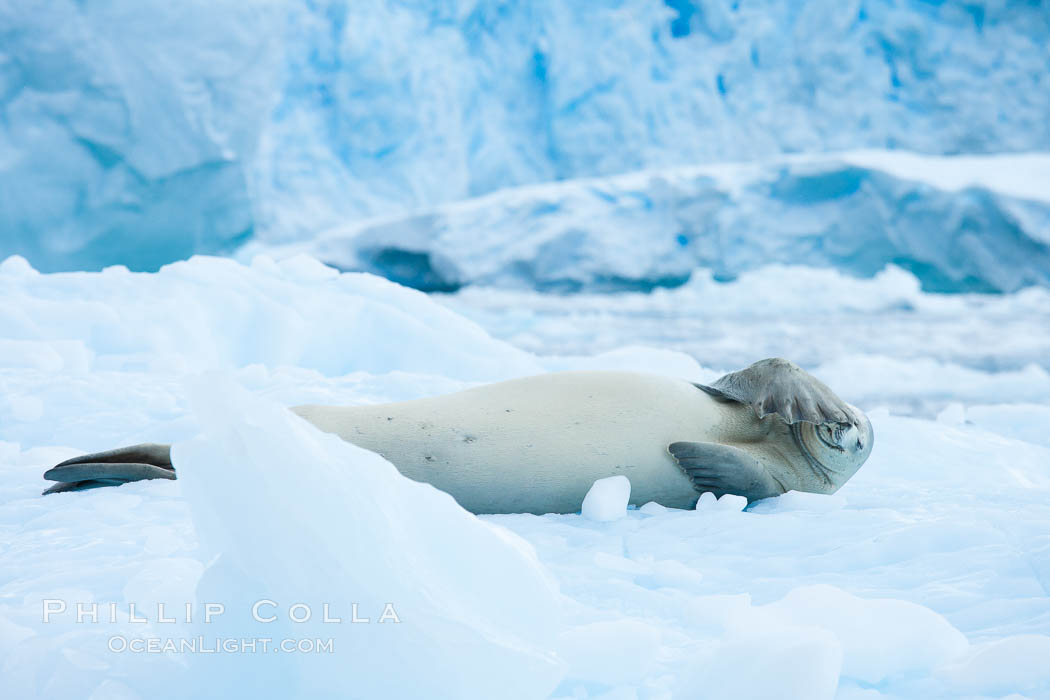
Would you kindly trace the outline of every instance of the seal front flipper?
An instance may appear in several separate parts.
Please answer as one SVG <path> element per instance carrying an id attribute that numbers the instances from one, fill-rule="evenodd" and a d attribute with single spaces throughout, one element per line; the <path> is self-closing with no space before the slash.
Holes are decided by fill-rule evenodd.
<path id="1" fill-rule="evenodd" d="M 129 482 L 147 479 L 177 479 L 170 458 L 170 445 L 147 443 L 103 452 L 89 454 L 67 460 L 46 471 L 44 478 L 58 483 L 44 491 L 44 495 L 54 493 L 118 485 Z"/>
<path id="2" fill-rule="evenodd" d="M 765 468 L 759 461 L 743 450 L 727 445 L 704 442 L 676 442 L 670 444 L 667 449 L 692 482 L 695 489 L 701 493 L 710 491 L 719 497 L 727 493 L 746 497 L 750 502 L 783 494 L 786 490 Z"/>
<path id="3" fill-rule="evenodd" d="M 698 388 L 716 397 L 750 405 L 760 420 L 770 413 L 776 413 L 789 424 L 804 422 L 820 425 L 836 423 L 858 425 L 859 419 L 851 408 L 821 382 L 790 361 L 780 358 L 771 358 L 759 361 L 742 370 L 725 375 L 709 386 L 696 383 Z"/>

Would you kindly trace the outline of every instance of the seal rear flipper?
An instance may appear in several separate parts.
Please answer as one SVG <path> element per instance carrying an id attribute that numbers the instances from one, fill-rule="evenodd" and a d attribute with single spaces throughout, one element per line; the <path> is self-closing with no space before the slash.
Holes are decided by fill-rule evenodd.
<path id="1" fill-rule="evenodd" d="M 44 495 L 55 493 L 88 489 L 107 486 L 114 486 L 133 481 L 152 479 L 177 479 L 170 457 L 170 446 L 148 443 L 80 456 L 63 462 L 45 472 L 44 478 L 58 483 L 43 491 Z"/>
<path id="2" fill-rule="evenodd" d="M 701 493 L 710 491 L 719 497 L 727 493 L 746 497 L 750 502 L 779 495 L 785 492 L 785 488 L 775 479 L 757 459 L 739 448 L 715 443 L 699 442 L 676 442 L 670 444 L 667 449 L 692 482 L 696 490 Z"/>
<path id="3" fill-rule="evenodd" d="M 85 481 L 65 482 L 58 482 L 41 493 L 44 495 L 73 491 L 78 491 L 109 486 L 118 486 L 125 482 L 114 480 L 83 480 Z"/>
<path id="4" fill-rule="evenodd" d="M 63 461 L 54 468 L 70 465 L 90 463 L 133 463 L 150 465 L 172 469 L 171 455 L 171 446 L 166 444 L 148 443 L 143 443 L 101 452 L 86 454 Z"/>
<path id="5" fill-rule="evenodd" d="M 713 396 L 750 405 L 760 420 L 769 414 L 777 414 L 789 424 L 808 422 L 816 425 L 835 424 L 849 424 L 858 425 L 859 419 L 847 404 L 832 392 L 828 387 L 793 363 L 781 358 L 772 358 L 759 361 L 742 370 L 725 375 L 710 385 L 695 384 L 699 388 Z"/>

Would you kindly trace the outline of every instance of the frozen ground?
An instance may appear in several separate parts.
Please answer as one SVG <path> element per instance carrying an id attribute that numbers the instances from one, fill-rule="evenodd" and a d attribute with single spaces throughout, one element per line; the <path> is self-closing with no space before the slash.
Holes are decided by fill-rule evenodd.
<path id="1" fill-rule="evenodd" d="M 145 276 L 114 267 L 100 273 L 38 274 L 19 258 L 0 264 L 0 696 L 9 698 L 146 698 L 214 695 L 266 697 L 689 698 L 1050 698 L 1050 410 L 1048 368 L 1050 296 L 1040 288 L 992 297 L 932 295 L 899 268 L 865 281 L 813 269 L 768 268 L 719 285 L 699 273 L 683 288 L 646 295 L 560 297 L 477 289 L 436 300 L 369 275 L 338 273 L 306 258 L 243 264 L 196 258 Z M 877 438 L 870 462 L 835 496 L 792 494 L 742 510 L 731 498 L 678 512 L 651 505 L 603 523 L 576 515 L 473 517 L 434 489 L 407 481 L 377 456 L 317 432 L 280 407 L 303 402 L 372 403 L 451 391 L 483 381 L 565 368 L 632 368 L 706 380 L 769 353 L 796 358 L 869 413 Z M 146 440 L 174 441 L 179 480 L 39 498 L 43 468 L 76 453 Z M 156 654 L 107 651 L 113 635 L 187 638 L 194 635 L 332 637 L 336 654 Z M 226 602 L 229 612 L 214 623 L 157 621 L 158 601 L 179 612 L 186 602 Z M 292 623 L 285 614 L 297 602 L 332 605 L 340 624 Z M 251 626 L 244 609 L 263 597 L 277 602 L 278 622 Z M 74 604 L 101 602 L 100 623 L 75 623 Z M 43 623 L 42 600 L 66 599 L 71 610 Z M 127 604 L 134 602 L 150 622 L 130 622 Z M 351 601 L 371 623 L 349 624 Z M 401 623 L 377 622 L 391 602 Z M 121 604 L 109 624 L 109 602 Z"/>

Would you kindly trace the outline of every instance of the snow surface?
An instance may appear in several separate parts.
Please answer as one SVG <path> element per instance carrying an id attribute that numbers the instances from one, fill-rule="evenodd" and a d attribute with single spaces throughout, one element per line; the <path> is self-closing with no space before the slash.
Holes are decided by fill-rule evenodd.
<path id="1" fill-rule="evenodd" d="M 1017 152 L 1050 149 L 1050 18 L 1044 3 L 995 0 L 746 0 L 613 0 L 583 3 L 471 0 L 436 2 L 216 0 L 101 2 L 0 0 L 0 225 L 4 254 L 20 253 L 44 270 L 97 268 L 117 262 L 146 270 L 196 252 L 224 251 L 249 237 L 288 242 L 361 217 L 410 211 L 522 184 L 691 164 L 762 159 L 784 153 L 870 148 L 906 149 L 933 154 Z"/>
<path id="2" fill-rule="evenodd" d="M 469 290 L 441 301 L 366 274 L 342 274 L 302 257 L 244 264 L 201 257 L 144 275 L 113 267 L 100 273 L 38 274 L 20 257 L 0 263 L 0 694 L 15 698 L 205 697 L 210 689 L 252 697 L 857 698 L 1050 698 L 1050 448 L 1045 441 L 1050 394 L 1045 390 L 1050 298 L 1041 288 L 993 297 L 925 294 L 911 274 L 893 268 L 868 281 L 828 271 L 773 267 L 720 286 L 699 275 L 679 291 L 567 299 L 559 316 L 534 295 Z M 315 430 L 281 407 L 303 402 L 366 403 L 442 393 L 501 378 L 566 368 L 635 368 L 708 381 L 772 348 L 787 350 L 869 414 L 877 437 L 869 463 L 835 496 L 792 493 L 748 507 L 726 498 L 688 512 L 649 504 L 609 523 L 576 515 L 469 516 L 438 490 L 404 479 L 383 459 Z M 39 498 L 43 468 L 80 452 L 147 440 L 172 441 L 180 479 Z M 334 637 L 335 654 L 137 654 L 106 651 L 110 636 L 182 637 L 200 633 L 257 636 Z M 75 623 L 72 613 L 43 623 L 42 599 L 121 604 L 115 623 Z M 215 624 L 158 622 L 155 604 L 218 601 L 231 610 Z M 556 355 L 538 355 L 493 337 L 446 305 L 483 317 L 504 305 L 497 334 L 536 347 L 576 326 Z M 261 597 L 274 599 L 283 617 L 270 625 L 249 624 L 242 608 Z M 901 415 L 899 396 L 932 406 L 943 393 L 952 399 L 925 418 Z M 690 351 L 713 346 L 704 366 L 685 353 L 641 347 L 640 342 L 675 348 L 692 332 Z M 316 618 L 299 625 L 283 615 L 294 602 L 310 603 Z M 869 348 L 854 337 L 866 322 L 882 340 Z M 345 622 L 333 625 L 316 620 L 322 600 Z M 384 604 L 393 603 L 401 622 L 378 623 Z M 349 602 L 357 602 L 368 624 L 349 624 Z M 130 602 L 151 621 L 130 622 Z M 753 285 L 765 278 L 776 293 L 756 293 Z M 1002 318 L 1016 325 L 992 332 Z"/>
<path id="3" fill-rule="evenodd" d="M 829 267 L 867 278 L 892 263 L 912 271 L 927 291 L 1013 291 L 1029 285 L 1050 286 L 1050 154 L 938 157 L 886 151 L 861 151 L 829 155 L 783 157 L 759 162 L 694 166 L 522 187 L 406 215 L 360 221 L 325 232 L 307 241 L 275 248 L 257 241 L 241 251 L 243 259 L 260 250 L 279 255 L 305 251 L 341 269 L 367 270 L 421 289 L 448 291 L 470 284 L 556 291 L 642 290 L 682 284 L 696 268 L 710 269 L 721 281 L 771 263 Z"/>

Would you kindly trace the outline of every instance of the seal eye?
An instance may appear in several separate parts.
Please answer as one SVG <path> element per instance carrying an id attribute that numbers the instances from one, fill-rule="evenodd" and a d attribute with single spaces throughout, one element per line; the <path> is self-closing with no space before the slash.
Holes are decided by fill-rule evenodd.
<path id="1" fill-rule="evenodd" d="M 844 429 L 841 424 L 837 424 L 831 425 L 825 424 L 817 427 L 816 432 L 818 437 L 822 443 L 835 450 L 844 451 L 842 444 Z"/>

